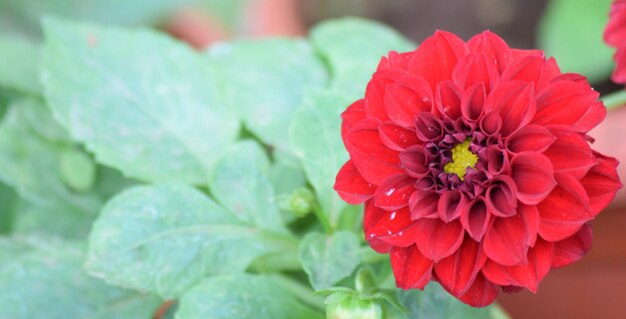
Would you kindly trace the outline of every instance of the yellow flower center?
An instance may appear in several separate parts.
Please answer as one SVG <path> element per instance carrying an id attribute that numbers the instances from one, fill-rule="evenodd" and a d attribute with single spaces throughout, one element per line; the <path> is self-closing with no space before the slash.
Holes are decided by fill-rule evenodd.
<path id="1" fill-rule="evenodd" d="M 444 167 L 444 171 L 449 174 L 456 174 L 463 181 L 466 173 L 466 169 L 469 167 L 473 168 L 479 158 L 473 153 L 469 149 L 471 139 L 467 139 L 453 148 L 452 149 L 452 162 L 447 163 Z"/>

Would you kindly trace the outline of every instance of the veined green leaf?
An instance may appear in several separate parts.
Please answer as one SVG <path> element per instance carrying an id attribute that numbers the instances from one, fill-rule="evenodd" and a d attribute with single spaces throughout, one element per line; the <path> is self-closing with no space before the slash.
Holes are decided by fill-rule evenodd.
<path id="1" fill-rule="evenodd" d="M 312 286 L 316 290 L 326 289 L 331 287 L 341 280 L 351 275 L 361 261 L 358 254 L 360 246 L 359 240 L 353 232 L 341 231 L 331 235 L 327 235 L 319 233 L 310 233 L 302 240 L 299 250 L 299 259 L 305 271 L 308 275 Z"/>
<path id="2" fill-rule="evenodd" d="M 218 66 L 228 102 L 236 109 L 248 129 L 266 143 L 271 145 L 280 150 L 288 149 L 288 139 L 285 129 L 289 124 L 295 110 L 300 104 L 306 91 L 312 88 L 321 88 L 327 84 L 327 76 L 324 66 L 308 43 L 301 39 L 265 39 L 253 41 L 242 41 L 215 45 L 208 52 L 209 56 Z"/>
<path id="3" fill-rule="evenodd" d="M 180 296 L 183 292 L 205 277 L 243 272 L 254 258 L 270 252 L 294 249 L 290 236 L 262 231 L 257 225 L 243 223 L 231 213 L 218 206 L 210 199 L 192 187 L 180 185 L 160 185 L 132 188 L 116 196 L 106 204 L 94 225 L 89 241 L 88 259 L 85 266 L 89 272 L 117 285 L 155 293 L 167 299 Z"/>
<path id="4" fill-rule="evenodd" d="M 103 281 L 91 277 L 84 273 L 81 267 L 84 256 L 82 244 L 65 243 L 47 238 L 30 238 L 23 239 L 0 238 L 0 309 L 2 309 L 2 318 L 21 319 L 43 318 L 52 319 L 80 318 L 87 319 L 129 319 L 150 317 L 162 301 L 158 298 L 107 285 Z"/>
<path id="5" fill-rule="evenodd" d="M 366 86 L 377 66 L 381 58 L 393 50 L 400 52 L 409 51 L 415 49 L 416 45 L 412 43 L 394 30 L 382 24 L 372 21 L 359 18 L 344 18 L 323 22 L 315 26 L 311 32 L 311 41 L 315 49 L 327 60 L 331 70 L 332 79 L 331 88 L 335 91 L 346 96 L 350 101 L 363 97 Z"/>
<path id="6" fill-rule="evenodd" d="M 332 227 L 336 226 L 341 210 L 347 205 L 338 196 L 333 189 L 336 174 L 349 157 L 342 143 L 340 131 L 341 121 L 340 114 L 347 106 L 349 102 L 344 96 L 335 93 L 323 91 L 316 91 L 307 96 L 302 106 L 298 108 L 290 127 L 290 141 L 295 154 L 301 161 L 305 172 L 308 179 L 314 187 L 323 212 L 327 216 Z"/>
<path id="7" fill-rule="evenodd" d="M 69 130 L 75 140 L 83 142 L 99 162 L 117 168 L 128 176 L 148 181 L 184 182 L 198 185 L 206 183 L 207 173 L 225 148 L 234 141 L 239 131 L 239 124 L 234 111 L 223 103 L 218 87 L 216 71 L 204 57 L 183 44 L 150 30 L 109 28 L 50 19 L 45 19 L 44 24 L 46 43 L 43 66 L 46 97 L 56 119 Z"/>
<path id="8" fill-rule="evenodd" d="M 260 146 L 253 141 L 243 141 L 233 146 L 216 165 L 209 183 L 212 193 L 221 204 L 226 207 L 240 220 L 246 223 L 254 224 L 264 229 L 285 232 L 284 223 L 276 206 L 273 188 L 266 174 L 270 164 L 266 154 Z"/>
<path id="9" fill-rule="evenodd" d="M 284 319 L 323 319 L 323 315 L 310 309 L 299 302 L 282 286 L 270 277 L 241 274 L 237 276 L 211 278 L 199 284 L 182 297 L 179 310 L 176 314 L 176 319 L 204 318 L 209 319 L 257 319 L 261 318 Z"/>

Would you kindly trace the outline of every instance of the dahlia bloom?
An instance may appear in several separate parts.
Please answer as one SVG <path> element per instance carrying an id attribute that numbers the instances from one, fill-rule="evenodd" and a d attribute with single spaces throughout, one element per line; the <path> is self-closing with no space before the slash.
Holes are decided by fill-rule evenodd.
<path id="1" fill-rule="evenodd" d="M 365 203 L 364 222 L 365 236 L 371 247 L 380 253 L 389 253 L 397 285 L 404 289 L 423 288 L 430 280 L 436 280 L 450 293 L 469 305 L 484 306 L 493 302 L 500 290 L 513 291 L 525 288 L 533 292 L 549 270 L 577 261 L 591 249 L 591 229 L 588 223 L 610 202 L 621 185 L 616 172 L 617 161 L 592 150 L 589 143 L 593 141 L 586 133 L 605 117 L 606 110 L 584 77 L 574 74 L 562 74 L 553 58 L 546 59 L 541 51 L 511 49 L 501 38 L 487 31 L 465 42 L 453 34 L 439 30 L 412 52 L 402 53 L 390 52 L 388 57 L 383 57 L 367 86 L 364 98 L 356 101 L 342 114 L 342 137 L 350 158 L 337 175 L 335 189 L 344 200 L 352 204 Z"/>
<path id="2" fill-rule="evenodd" d="M 604 40 L 608 45 L 617 49 L 614 58 L 616 65 L 612 76 L 612 80 L 617 83 L 626 83 L 626 0 L 615 0 L 612 4 L 611 10 L 609 14 L 609 21 L 604 33 Z"/>

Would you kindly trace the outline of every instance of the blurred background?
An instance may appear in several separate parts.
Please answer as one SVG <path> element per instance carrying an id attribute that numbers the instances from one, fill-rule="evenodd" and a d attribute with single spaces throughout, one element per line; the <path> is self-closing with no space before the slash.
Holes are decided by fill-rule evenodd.
<path id="1" fill-rule="evenodd" d="M 595 89 L 604 95 L 624 89 L 609 80 L 613 65 L 612 59 L 613 51 L 603 44 L 602 35 L 612 0 L 299 0 L 22 0 L 0 0 L 0 36 L 20 37 L 27 41 L 40 41 L 39 18 L 44 15 L 54 15 L 103 23 L 132 26 L 145 25 L 160 29 L 188 42 L 199 50 L 217 41 L 246 37 L 285 36 L 304 36 L 309 28 L 321 20 L 345 16 L 362 16 L 386 23 L 418 43 L 438 29 L 454 32 L 465 39 L 488 28 L 504 38 L 512 48 L 541 48 L 550 56 L 555 56 L 563 72 L 578 72 L 588 77 Z M 498 301 L 513 318 L 626 318 L 626 215 L 625 194 L 622 190 L 615 203 L 593 221 L 594 248 L 581 262 L 551 272 L 542 283 L 536 296 L 527 292 L 509 295 L 503 294 Z M 598 141 L 593 147 L 626 163 L 626 109 L 622 107 L 609 113 L 607 120 L 590 134 Z M 626 172 L 623 164 L 620 170 L 621 180 L 626 180 Z"/>

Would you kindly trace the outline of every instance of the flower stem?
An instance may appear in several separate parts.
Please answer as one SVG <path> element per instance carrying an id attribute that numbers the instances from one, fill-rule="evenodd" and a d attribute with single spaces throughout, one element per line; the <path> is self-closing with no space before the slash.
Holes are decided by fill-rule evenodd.
<path id="1" fill-rule="evenodd" d="M 370 264 L 379 262 L 387 260 L 389 258 L 387 254 L 380 254 L 373 250 L 372 248 L 368 247 L 362 247 L 359 252 L 359 254 L 363 263 Z"/>
<path id="2" fill-rule="evenodd" d="M 276 281 L 291 292 L 298 299 L 304 303 L 312 307 L 317 310 L 324 312 L 326 308 L 324 301 L 324 297 L 317 295 L 315 295 L 313 290 L 309 286 L 302 283 L 296 280 L 285 275 L 277 274 L 272 276 Z"/>
<path id="3" fill-rule="evenodd" d="M 322 226 L 324 230 L 327 234 L 331 234 L 334 232 L 333 227 L 332 227 L 327 215 L 326 215 L 322 209 L 320 204 L 318 202 L 314 202 L 313 204 L 313 208 L 312 209 L 314 214 L 317 218 Z"/>
<path id="4" fill-rule="evenodd" d="M 291 250 L 287 251 L 279 252 L 262 256 L 258 258 L 249 266 L 249 270 L 253 272 L 260 273 L 265 273 L 285 271 L 299 271 L 302 267 L 297 257 L 297 251 Z"/>
<path id="5" fill-rule="evenodd" d="M 602 99 L 606 108 L 609 110 L 615 109 L 622 106 L 626 105 L 626 90 L 619 90 L 621 91 L 614 92 L 604 96 Z"/>

